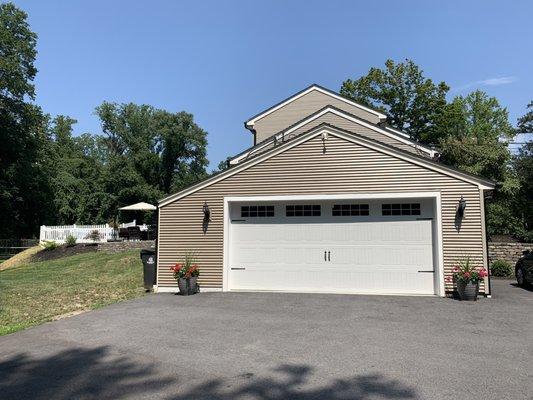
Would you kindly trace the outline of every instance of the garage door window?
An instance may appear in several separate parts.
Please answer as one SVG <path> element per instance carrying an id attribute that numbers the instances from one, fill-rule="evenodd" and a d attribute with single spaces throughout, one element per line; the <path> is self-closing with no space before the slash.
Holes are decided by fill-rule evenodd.
<path id="1" fill-rule="evenodd" d="M 332 216 L 369 216 L 369 204 L 334 204 L 332 210 Z"/>
<path id="2" fill-rule="evenodd" d="M 274 206 L 258 206 L 252 205 L 254 206 L 241 206 L 241 217 L 245 218 L 250 217 L 274 217 L 275 213 L 274 212 Z"/>
<path id="3" fill-rule="evenodd" d="M 406 203 L 400 204 L 396 203 L 394 204 L 382 204 L 382 215 L 384 216 L 415 215 L 420 215 L 421 211 L 420 207 L 420 203 Z"/>
<path id="4" fill-rule="evenodd" d="M 321 216 L 321 205 L 286 205 L 286 216 L 289 217 L 314 216 Z"/>

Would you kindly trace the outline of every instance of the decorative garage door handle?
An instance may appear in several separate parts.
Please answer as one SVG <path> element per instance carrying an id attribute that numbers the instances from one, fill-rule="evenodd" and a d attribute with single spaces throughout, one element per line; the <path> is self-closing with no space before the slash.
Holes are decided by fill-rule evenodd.
<path id="1" fill-rule="evenodd" d="M 324 261 L 327 261 L 327 251 L 324 251 Z"/>
<path id="2" fill-rule="evenodd" d="M 328 261 L 332 261 L 330 259 L 330 251 L 328 251 Z"/>
<path id="3" fill-rule="evenodd" d="M 433 273 L 436 271 L 432 270 L 420 270 L 417 272 L 422 273 Z"/>
<path id="4" fill-rule="evenodd" d="M 232 267 L 231 270 L 245 270 L 245 268 L 243 267 Z"/>

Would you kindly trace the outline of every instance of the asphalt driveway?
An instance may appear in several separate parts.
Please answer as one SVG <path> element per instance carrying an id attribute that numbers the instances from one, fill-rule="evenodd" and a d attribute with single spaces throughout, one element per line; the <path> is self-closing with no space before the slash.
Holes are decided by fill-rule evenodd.
<path id="1" fill-rule="evenodd" d="M 0 398 L 5 399 L 134 399 L 270 399 L 532 399 L 533 392 L 533 292 L 513 286 L 510 281 L 493 281 L 494 298 L 471 303 L 439 298 L 257 293 L 204 293 L 196 296 L 182 297 L 167 294 L 153 295 L 33 328 L 0 338 Z"/>

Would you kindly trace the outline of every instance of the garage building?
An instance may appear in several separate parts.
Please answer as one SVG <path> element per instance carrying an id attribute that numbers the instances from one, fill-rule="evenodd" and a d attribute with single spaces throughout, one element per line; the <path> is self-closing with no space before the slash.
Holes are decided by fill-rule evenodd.
<path id="1" fill-rule="evenodd" d="M 409 135 L 386 126 L 386 115 L 356 103 L 317 85 L 313 85 L 246 121 L 245 125 L 253 135 L 253 146 L 230 160 L 228 169 L 159 202 L 157 291 L 177 291 L 177 286 L 168 267 L 182 259 L 186 252 L 195 251 L 201 271 L 200 282 L 202 290 L 431 295 L 443 296 L 455 290 L 451 278 L 453 266 L 466 257 L 480 267 L 487 267 L 484 202 L 494 188 L 493 182 L 446 166 L 438 161 L 438 152 L 409 139 Z M 490 294 L 490 285 L 487 277 L 480 288 L 481 293 Z"/>

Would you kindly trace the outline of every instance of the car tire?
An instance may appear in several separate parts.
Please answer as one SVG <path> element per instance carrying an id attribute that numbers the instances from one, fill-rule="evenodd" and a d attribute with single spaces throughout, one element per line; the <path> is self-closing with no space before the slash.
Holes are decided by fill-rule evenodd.
<path id="1" fill-rule="evenodd" d="M 526 285 L 525 276 L 524 277 L 524 272 L 521 266 L 518 266 L 515 271 L 516 281 L 517 279 L 518 286 L 523 287 L 527 286 Z"/>

